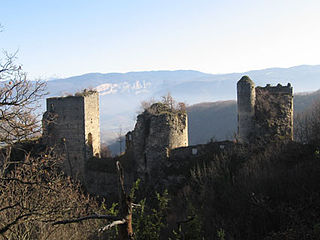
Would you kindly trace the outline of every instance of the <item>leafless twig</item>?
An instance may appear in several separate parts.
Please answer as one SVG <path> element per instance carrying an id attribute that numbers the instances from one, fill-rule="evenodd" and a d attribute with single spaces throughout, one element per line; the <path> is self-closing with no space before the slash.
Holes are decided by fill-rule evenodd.
<path id="1" fill-rule="evenodd" d="M 127 221 L 124 219 L 120 220 L 114 221 L 112 223 L 107 225 L 104 227 L 99 229 L 99 232 L 103 232 L 110 229 L 115 226 L 120 225 L 125 223 Z"/>
<path id="2" fill-rule="evenodd" d="M 91 216 L 86 216 L 74 219 L 63 220 L 57 221 L 51 224 L 54 225 L 67 224 L 74 223 L 78 223 L 86 220 L 95 219 L 104 219 L 108 220 L 117 221 L 119 220 L 119 217 L 115 216 L 105 215 L 89 215 Z"/>

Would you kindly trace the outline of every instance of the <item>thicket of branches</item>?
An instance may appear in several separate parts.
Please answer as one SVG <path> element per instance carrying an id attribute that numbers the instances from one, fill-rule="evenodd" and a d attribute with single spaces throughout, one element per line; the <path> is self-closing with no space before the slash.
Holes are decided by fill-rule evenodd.
<path id="1" fill-rule="evenodd" d="M 8 144 L 34 137 L 40 130 L 39 122 L 35 113 L 37 109 L 39 100 L 42 99 L 45 94 L 45 83 L 40 81 L 29 81 L 26 74 L 23 70 L 21 66 L 15 63 L 16 57 L 16 53 L 12 54 L 5 52 L 0 60 L 0 143 Z"/>
<path id="2" fill-rule="evenodd" d="M 86 238 L 95 232 L 99 227 L 98 223 L 94 221 L 88 222 L 86 224 L 70 226 L 55 226 L 51 223 L 61 219 L 75 217 L 92 214 L 99 210 L 98 205 L 95 201 L 81 191 L 80 185 L 74 182 L 61 171 L 59 158 L 50 153 L 44 153 L 36 157 L 26 153 L 24 159 L 21 158 L 17 159 L 10 158 L 10 152 L 3 152 L 1 158 L 2 165 L 0 169 L 0 235 L 5 239 L 81 239 Z"/>
<path id="3" fill-rule="evenodd" d="M 175 112 L 181 112 L 185 113 L 186 111 L 186 104 L 183 102 L 178 102 L 174 99 L 170 93 L 167 93 L 167 95 L 161 97 L 161 101 L 157 101 L 154 99 L 153 98 L 147 101 L 142 101 L 141 104 L 140 111 L 139 109 L 138 113 L 141 113 L 146 110 L 150 109 L 151 106 L 156 103 L 160 103 L 162 104 L 168 109 Z"/>

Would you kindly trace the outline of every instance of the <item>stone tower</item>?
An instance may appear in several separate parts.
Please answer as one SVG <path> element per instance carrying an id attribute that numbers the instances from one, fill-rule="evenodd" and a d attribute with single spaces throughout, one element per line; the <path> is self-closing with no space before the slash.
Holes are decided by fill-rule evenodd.
<path id="1" fill-rule="evenodd" d="M 237 96 L 238 118 L 238 134 L 239 140 L 247 143 L 252 136 L 254 131 L 254 125 L 255 103 L 255 85 L 253 81 L 247 76 L 243 76 L 237 83 Z"/>
<path id="2" fill-rule="evenodd" d="M 127 141 L 127 152 L 132 152 L 135 161 L 137 177 L 143 178 L 143 179 L 154 176 L 159 176 L 158 169 L 159 171 L 161 165 L 165 164 L 169 155 L 170 150 L 175 148 L 188 146 L 188 129 L 187 116 L 186 112 L 179 111 L 170 109 L 169 107 L 162 103 L 156 103 L 137 117 L 137 122 L 133 131 L 128 133 L 126 137 Z"/>
<path id="3" fill-rule="evenodd" d="M 238 114 L 238 136 L 240 141 L 250 143 L 258 140 L 267 142 L 280 140 L 284 141 L 293 140 L 293 89 L 290 83 L 286 86 L 279 84 L 276 86 L 266 85 L 266 87 L 255 87 L 253 82 L 249 77 L 245 76 L 238 81 L 237 86 Z"/>
<path id="4" fill-rule="evenodd" d="M 293 140 L 293 89 L 289 82 L 285 87 L 280 84 L 276 86 L 272 86 L 268 84 L 266 87 L 256 87 L 255 115 L 255 123 L 256 139 L 260 140 L 264 139 L 268 141 L 279 140 L 286 141 Z"/>
<path id="5" fill-rule="evenodd" d="M 99 111 L 99 93 L 95 91 L 85 91 L 74 96 L 47 98 L 47 110 L 43 117 L 43 138 L 47 145 L 52 146 L 59 152 L 63 154 L 65 171 L 73 177 L 79 177 L 81 180 L 85 175 L 85 163 L 93 156 L 100 156 L 100 134 Z"/>

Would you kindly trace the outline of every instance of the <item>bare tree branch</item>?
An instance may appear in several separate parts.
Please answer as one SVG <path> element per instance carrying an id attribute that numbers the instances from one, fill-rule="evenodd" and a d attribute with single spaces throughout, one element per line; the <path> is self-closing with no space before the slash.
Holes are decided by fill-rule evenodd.
<path id="1" fill-rule="evenodd" d="M 133 208 L 141 208 L 142 207 L 141 204 L 137 204 L 133 203 L 131 204 Z"/>
<path id="2" fill-rule="evenodd" d="M 126 220 L 124 219 L 120 220 L 119 220 L 112 222 L 113 223 L 107 225 L 104 227 L 99 229 L 99 232 L 103 232 L 112 228 L 112 227 L 126 223 Z"/>
<path id="3" fill-rule="evenodd" d="M 91 216 L 86 216 L 74 219 L 63 220 L 57 221 L 51 224 L 54 225 L 67 224 L 74 223 L 78 223 L 86 220 L 95 219 L 104 219 L 108 220 L 117 221 L 121 220 L 120 218 L 116 216 L 106 215 L 89 215 Z"/>
<path id="4" fill-rule="evenodd" d="M 10 209 L 14 208 L 14 207 L 18 206 L 18 203 L 4 207 L 0 209 L 0 212 Z"/>
<path id="5" fill-rule="evenodd" d="M 9 230 L 10 227 L 16 224 L 17 224 L 18 221 L 22 219 L 32 215 L 31 213 L 27 213 L 29 214 L 24 214 L 19 216 L 14 219 L 16 220 L 14 220 L 0 229 L 0 234 L 2 234 Z"/>
<path id="6" fill-rule="evenodd" d="M 9 144 L 29 138 L 40 132 L 40 125 L 35 115 L 35 111 L 38 106 L 38 101 L 45 95 L 44 91 L 46 86 L 45 82 L 37 81 L 29 81 L 26 74 L 20 65 L 15 64 L 17 52 L 10 54 L 4 51 L 2 59 L 0 56 L 0 142 Z"/>

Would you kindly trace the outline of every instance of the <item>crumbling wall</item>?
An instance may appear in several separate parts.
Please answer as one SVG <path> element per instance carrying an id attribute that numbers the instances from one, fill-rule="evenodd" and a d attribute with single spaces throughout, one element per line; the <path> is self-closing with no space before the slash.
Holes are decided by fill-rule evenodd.
<path id="1" fill-rule="evenodd" d="M 167 188 L 177 185 L 184 185 L 187 181 L 186 177 L 190 174 L 190 170 L 194 169 L 197 165 L 202 167 L 204 163 L 208 163 L 212 161 L 214 155 L 219 155 L 229 153 L 240 147 L 240 145 L 230 141 L 222 141 L 220 142 L 210 142 L 206 144 L 202 144 L 191 146 L 186 147 L 182 147 L 170 150 L 170 153 L 167 166 L 163 166 L 164 176 L 161 180 L 163 185 Z"/>
<path id="2" fill-rule="evenodd" d="M 256 90 L 255 117 L 254 116 L 256 136 L 264 140 L 270 141 L 275 140 L 293 140 L 293 95 L 292 88 L 289 84 L 286 86 L 279 85 L 274 87 L 268 85 L 265 87 L 257 87 Z"/>
<path id="3" fill-rule="evenodd" d="M 158 169 L 159 171 L 161 165 L 166 163 L 170 149 L 184 146 L 188 146 L 187 115 L 185 112 L 177 111 L 171 109 L 164 104 L 160 103 L 154 104 L 148 109 L 138 116 L 134 131 L 129 135 L 132 135 L 132 143 L 127 143 L 127 147 L 131 145 L 135 162 L 135 166 L 138 177 L 145 178 L 151 175 L 155 176 L 155 175 L 159 176 Z M 130 137 L 127 134 L 127 139 Z M 131 150 L 128 148 L 127 152 Z"/>
<path id="4" fill-rule="evenodd" d="M 87 162 L 86 167 L 86 182 L 85 186 L 87 191 L 96 195 L 102 196 L 107 198 L 108 202 L 118 201 L 119 182 L 119 178 L 118 173 L 116 167 L 116 160 L 122 162 L 122 160 L 117 158 L 113 159 L 109 158 L 93 158 Z M 124 173 L 124 177 L 125 185 L 126 189 L 131 189 L 133 182 L 133 176 L 132 169 L 125 164 L 123 165 Z"/>
<path id="5" fill-rule="evenodd" d="M 253 82 L 249 77 L 245 76 L 239 80 L 237 85 L 238 99 L 238 136 L 240 141 L 250 143 L 258 140 L 267 142 L 280 140 L 284 141 L 293 140 L 293 90 L 290 84 L 283 86 L 279 84 L 277 86 L 255 87 Z"/>

